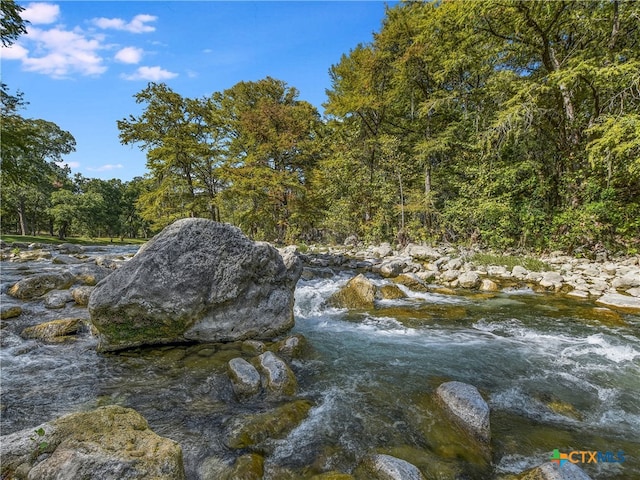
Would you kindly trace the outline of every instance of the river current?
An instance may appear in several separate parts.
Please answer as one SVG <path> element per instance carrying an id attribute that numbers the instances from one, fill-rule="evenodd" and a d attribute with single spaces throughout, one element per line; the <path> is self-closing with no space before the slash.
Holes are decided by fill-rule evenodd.
<path id="1" fill-rule="evenodd" d="M 302 333 L 311 347 L 303 358 L 291 361 L 299 383 L 299 396 L 313 400 L 310 415 L 284 438 L 269 441 L 265 448 L 267 474 L 277 479 L 281 471 L 302 478 L 327 470 L 351 471 L 364 455 L 374 452 L 388 453 L 415 463 L 430 478 L 498 478 L 548 461 L 553 450 L 612 452 L 611 461 L 580 465 L 593 479 L 640 479 L 640 316 L 614 312 L 591 303 L 519 289 L 493 294 L 443 294 L 406 291 L 407 299 L 379 301 L 373 310 L 356 312 L 326 307 L 325 300 L 355 273 L 343 271 L 328 279 L 299 280 L 296 292 L 294 333 Z M 40 302 L 25 302 L 23 315 L 4 324 L 0 354 L 2 381 L 2 434 L 33 427 L 67 413 L 113 403 L 137 409 L 158 434 L 177 440 L 183 448 L 188 479 L 203 478 L 202 464 L 213 457 L 229 463 L 241 453 L 224 446 L 225 431 L 232 417 L 265 409 L 263 401 L 238 402 L 233 395 L 226 372 L 226 361 L 237 356 L 251 357 L 239 344 L 166 346 L 131 350 L 117 354 L 96 354 L 94 338 L 86 331 L 73 343 L 47 344 L 19 337 L 22 328 L 49 320 L 74 316 L 87 317 L 86 309 L 69 305 L 62 310 L 46 310 Z M 457 380 L 475 385 L 490 405 L 492 438 L 490 452 L 468 445 L 434 405 L 433 394 L 440 382 Z M 2 263 L 3 290 L 22 276 L 47 269 L 65 268 L 45 261 L 22 264 Z M 372 277 L 380 285 L 388 280 Z"/>

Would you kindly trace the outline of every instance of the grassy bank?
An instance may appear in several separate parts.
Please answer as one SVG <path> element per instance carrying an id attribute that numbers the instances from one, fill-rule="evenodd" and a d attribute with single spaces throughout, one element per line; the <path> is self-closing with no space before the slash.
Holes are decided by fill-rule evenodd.
<path id="1" fill-rule="evenodd" d="M 122 241 L 118 238 L 111 239 L 107 238 L 72 237 L 61 240 L 54 236 L 28 236 L 16 235 L 0 234 L 0 239 L 7 243 L 12 243 L 16 242 L 29 244 L 31 243 L 54 244 L 68 243 L 89 246 L 114 245 L 139 245 L 145 243 L 148 239 L 131 239 L 127 238 Z"/>

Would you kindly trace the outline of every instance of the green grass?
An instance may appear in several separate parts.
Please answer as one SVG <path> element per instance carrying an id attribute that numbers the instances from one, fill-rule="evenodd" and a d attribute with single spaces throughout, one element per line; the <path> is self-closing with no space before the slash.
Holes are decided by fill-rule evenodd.
<path id="1" fill-rule="evenodd" d="M 538 259 L 530 257 L 522 257 L 510 255 L 496 255 L 483 253 L 479 253 L 472 256 L 469 260 L 476 264 L 490 266 L 488 265 L 504 266 L 509 270 L 518 265 L 523 267 L 530 271 L 534 271 L 538 272 L 543 271 L 550 271 L 551 267 L 546 263 Z"/>
<path id="2" fill-rule="evenodd" d="M 7 243 L 19 242 L 20 243 L 31 243 L 54 244 L 68 243 L 91 246 L 110 245 L 124 245 L 131 244 L 136 245 L 145 243 L 147 239 L 130 239 L 126 238 L 121 242 L 119 238 L 115 238 L 111 241 L 107 238 L 70 237 L 63 240 L 50 236 L 27 236 L 17 235 L 1 234 L 0 239 Z"/>

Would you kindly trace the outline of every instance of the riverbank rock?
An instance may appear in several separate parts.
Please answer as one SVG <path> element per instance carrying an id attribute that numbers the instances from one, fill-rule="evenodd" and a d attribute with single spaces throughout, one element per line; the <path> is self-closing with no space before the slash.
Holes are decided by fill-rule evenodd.
<path id="1" fill-rule="evenodd" d="M 22 307 L 19 305 L 7 302 L 3 299 L 0 303 L 0 320 L 4 320 L 13 318 L 17 317 L 22 314 Z"/>
<path id="2" fill-rule="evenodd" d="M 41 273 L 23 279 L 19 281 L 10 288 L 7 293 L 16 298 L 23 300 L 28 300 L 39 297 L 52 290 L 68 289 L 73 284 L 75 279 L 73 275 L 68 272 L 60 273 Z"/>
<path id="3" fill-rule="evenodd" d="M 82 286 L 71 289 L 71 294 L 73 299 L 78 306 L 87 306 L 92 292 L 94 288 L 93 286 Z"/>
<path id="4" fill-rule="evenodd" d="M 376 287 L 364 274 L 360 274 L 353 278 L 343 287 L 331 296 L 328 300 L 329 305 L 340 308 L 369 308 L 373 307 L 376 294 Z"/>
<path id="5" fill-rule="evenodd" d="M 366 478 L 372 480 L 424 480 L 424 477 L 417 467 L 407 461 L 388 455 L 380 454 L 366 456 L 358 467 L 356 471 L 360 478 Z"/>
<path id="6" fill-rule="evenodd" d="M 548 462 L 536 467 L 528 470 L 519 474 L 511 478 L 514 480 L 592 480 L 580 467 L 572 463 L 566 462 L 561 467 L 556 463 L 552 462 Z"/>
<path id="7" fill-rule="evenodd" d="M 488 405 L 474 386 L 460 382 L 454 381 L 441 384 L 437 389 L 436 394 L 445 407 L 459 422 L 462 426 L 480 440 L 484 442 L 488 443 L 490 439 L 490 411 Z"/>
<path id="8" fill-rule="evenodd" d="M 46 308 L 51 309 L 59 309 L 64 308 L 66 304 L 74 301 L 71 292 L 68 290 L 52 290 L 47 293 L 44 298 L 44 304 Z"/>
<path id="9" fill-rule="evenodd" d="M 98 478 L 102 480 L 140 479 L 185 480 L 181 447 L 176 442 L 159 436 L 152 431 L 143 417 L 133 410 L 117 406 L 107 406 L 88 412 L 74 413 L 36 427 L 0 437 L 0 451 L 3 459 L 2 466 L 3 475 L 10 474 L 9 479 L 17 470 L 31 480 Z"/>
<path id="10" fill-rule="evenodd" d="M 596 300 L 596 303 L 634 313 L 640 312 L 640 298 L 632 296 L 615 293 L 609 293 L 602 296 Z"/>
<path id="11" fill-rule="evenodd" d="M 293 315 L 294 289 L 303 268 L 295 253 L 286 253 L 282 256 L 269 244 L 250 241 L 237 227 L 204 219 L 189 218 L 178 221 L 166 228 L 149 242 L 132 258 L 98 284 L 91 295 L 88 308 L 94 325 L 100 334 L 99 351 L 112 351 L 141 345 L 191 341 L 213 342 L 242 340 L 250 338 L 270 339 L 291 329 L 294 323 Z"/>

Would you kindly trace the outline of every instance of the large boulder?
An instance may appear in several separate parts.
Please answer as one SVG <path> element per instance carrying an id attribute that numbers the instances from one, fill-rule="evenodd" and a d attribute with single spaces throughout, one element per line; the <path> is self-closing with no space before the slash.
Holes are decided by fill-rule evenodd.
<path id="1" fill-rule="evenodd" d="M 365 478 L 373 480 L 424 480 L 424 477 L 418 468 L 412 464 L 404 460 L 385 454 L 376 454 L 365 457 L 359 466 L 357 472 L 361 478 Z"/>
<path id="2" fill-rule="evenodd" d="M 28 478 L 32 480 L 72 480 L 84 478 L 99 478 L 103 480 L 140 479 L 183 480 L 185 476 L 181 447 L 176 442 L 159 436 L 151 430 L 145 419 L 134 410 L 116 406 L 105 406 L 92 411 L 70 414 L 39 426 L 0 437 L 0 451 L 2 458 L 2 478 Z"/>
<path id="3" fill-rule="evenodd" d="M 41 273 L 22 279 L 15 284 L 8 290 L 8 294 L 16 298 L 24 300 L 30 300 L 39 297 L 52 290 L 59 289 L 67 289 L 74 283 L 75 279 L 73 275 L 68 272 L 56 273 Z"/>
<path id="4" fill-rule="evenodd" d="M 214 342 L 243 340 L 249 338 L 270 339 L 293 328 L 294 289 L 303 267 L 295 253 L 287 253 L 282 257 L 272 245 L 250 241 L 237 227 L 204 219 L 191 218 L 178 221 L 166 228 L 149 242 L 132 258 L 98 284 L 92 293 L 88 306 L 93 324 L 100 334 L 99 351 L 111 351 L 147 344 L 159 344 L 186 341 Z"/>
<path id="5" fill-rule="evenodd" d="M 453 416 L 458 422 L 462 426 L 466 429 L 475 437 L 483 442 L 489 442 L 490 438 L 490 410 L 487 404 L 475 387 L 471 385 L 456 381 L 442 383 L 437 389 L 436 394 L 445 407 Z"/>

